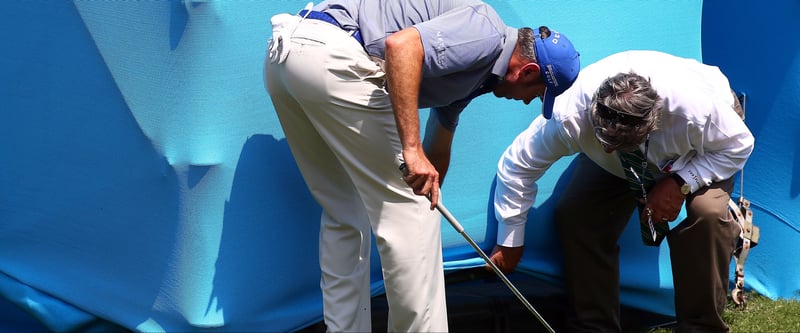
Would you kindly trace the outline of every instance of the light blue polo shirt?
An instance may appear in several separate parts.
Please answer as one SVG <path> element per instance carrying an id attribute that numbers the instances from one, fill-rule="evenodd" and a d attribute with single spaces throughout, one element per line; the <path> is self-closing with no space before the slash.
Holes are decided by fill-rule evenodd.
<path id="1" fill-rule="evenodd" d="M 385 54 L 385 37 L 412 25 L 420 32 L 425 53 L 424 57 L 419 97 L 419 108 L 431 108 L 438 113 L 440 121 L 446 128 L 455 129 L 459 114 L 474 97 L 492 90 L 479 90 L 482 84 L 493 75 L 501 78 L 505 76 L 510 58 L 517 41 L 517 29 L 507 27 L 492 7 L 480 1 L 463 0 L 327 0 L 316 6 L 315 10 L 325 11 L 335 18 L 344 29 L 359 28 L 367 51 L 370 55 L 383 59 Z"/>

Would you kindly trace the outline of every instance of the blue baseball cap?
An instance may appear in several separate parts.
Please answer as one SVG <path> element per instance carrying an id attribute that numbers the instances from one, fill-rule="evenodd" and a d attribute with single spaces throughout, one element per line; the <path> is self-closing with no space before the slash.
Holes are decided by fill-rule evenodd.
<path id="1" fill-rule="evenodd" d="M 545 118 L 550 119 L 552 115 L 553 104 L 556 97 L 568 89 L 573 83 L 577 77 L 580 69 L 579 53 L 575 49 L 567 37 L 555 30 L 551 30 L 551 35 L 543 39 L 538 34 L 534 36 L 534 43 L 536 59 L 541 69 L 541 73 L 546 85 L 546 89 L 542 99 L 543 108 L 541 113 Z"/>

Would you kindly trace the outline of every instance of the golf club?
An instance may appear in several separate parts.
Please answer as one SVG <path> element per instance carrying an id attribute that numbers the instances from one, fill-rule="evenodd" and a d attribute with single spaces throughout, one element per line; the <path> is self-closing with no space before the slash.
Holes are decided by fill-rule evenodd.
<path id="1" fill-rule="evenodd" d="M 490 258 L 485 253 L 466 232 L 463 227 L 442 203 L 440 198 L 435 206 L 438 210 L 458 233 L 462 235 L 464 239 L 468 242 L 486 263 L 508 287 L 523 304 L 538 320 L 550 333 L 556 333 L 553 329 L 524 296 L 512 283 Z M 401 163 L 399 167 L 405 177 L 408 173 L 407 168 L 401 157 L 400 158 Z M 430 195 L 427 195 L 428 200 L 431 200 Z"/>

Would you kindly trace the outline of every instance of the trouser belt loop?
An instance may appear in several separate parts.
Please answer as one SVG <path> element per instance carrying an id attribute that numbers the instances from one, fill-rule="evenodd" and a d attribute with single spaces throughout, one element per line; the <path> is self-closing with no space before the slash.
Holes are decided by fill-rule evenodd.
<path id="1" fill-rule="evenodd" d="M 334 25 L 347 32 L 354 38 L 363 46 L 364 44 L 363 39 L 360 33 L 360 30 L 356 29 L 352 30 L 348 30 L 344 28 L 329 14 L 325 12 L 315 11 L 302 10 L 298 15 L 305 18 L 309 19 L 313 19 L 327 22 Z"/>

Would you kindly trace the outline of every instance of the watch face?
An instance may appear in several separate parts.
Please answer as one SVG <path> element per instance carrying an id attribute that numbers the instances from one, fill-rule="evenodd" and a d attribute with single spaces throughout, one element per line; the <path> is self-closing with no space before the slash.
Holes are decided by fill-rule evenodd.
<path id="1" fill-rule="evenodd" d="M 682 193 L 682 194 L 687 195 L 689 194 L 691 189 L 689 185 L 687 184 L 683 184 L 680 189 Z"/>

